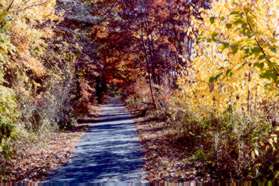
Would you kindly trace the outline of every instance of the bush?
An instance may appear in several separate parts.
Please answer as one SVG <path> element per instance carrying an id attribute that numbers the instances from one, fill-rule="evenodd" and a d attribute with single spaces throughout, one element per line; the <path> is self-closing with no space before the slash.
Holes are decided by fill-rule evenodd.
<path id="1" fill-rule="evenodd" d="M 0 87 L 0 114 L 1 112 L 0 119 L 0 153 L 4 155 L 5 158 L 9 158 L 7 157 L 9 156 L 11 151 L 10 142 L 11 139 L 14 139 L 16 132 L 15 134 L 15 129 L 16 125 L 15 124 L 17 121 L 19 114 L 16 101 L 15 94 L 11 89 L 1 86 Z"/>

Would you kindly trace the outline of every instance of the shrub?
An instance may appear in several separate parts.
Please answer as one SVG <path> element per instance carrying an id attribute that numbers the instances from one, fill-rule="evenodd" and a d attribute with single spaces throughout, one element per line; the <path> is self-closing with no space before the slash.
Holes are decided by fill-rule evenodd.
<path id="1" fill-rule="evenodd" d="M 16 101 L 15 94 L 11 89 L 1 86 L 0 87 L 0 137 L 0 153 L 4 155 L 5 159 L 9 156 L 11 151 L 10 142 L 11 139 L 14 139 L 16 133 L 15 132 L 15 124 L 17 121 L 19 114 Z"/>

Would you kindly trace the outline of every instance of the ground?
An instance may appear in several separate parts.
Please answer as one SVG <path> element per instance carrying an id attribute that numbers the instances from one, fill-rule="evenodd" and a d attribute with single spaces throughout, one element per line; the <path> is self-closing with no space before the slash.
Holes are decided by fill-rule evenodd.
<path id="1" fill-rule="evenodd" d="M 81 129 L 77 131 L 65 132 L 53 132 L 44 137 L 44 139 L 36 139 L 35 145 L 31 143 L 21 144 L 22 148 L 13 157 L 5 167 L 6 175 L 4 178 L 4 180 L 14 181 L 27 180 L 37 181 L 46 178 L 50 171 L 55 169 L 60 166 L 66 163 L 69 159 L 74 149 L 80 138 L 84 133 Z"/>
<path id="2" fill-rule="evenodd" d="M 146 116 L 137 119 L 137 127 L 140 139 L 144 147 L 145 153 L 145 169 L 148 173 L 147 179 L 150 181 L 159 181 L 164 180 L 174 182 L 194 180 L 205 181 L 210 180 L 210 177 L 206 170 L 204 170 L 205 167 L 203 162 L 197 160 L 193 161 L 193 156 L 192 149 L 187 149 L 192 146 L 184 145 L 187 143 L 185 139 L 181 139 L 176 133 L 171 123 L 164 121 L 160 121 L 161 119 L 151 113 Z"/>

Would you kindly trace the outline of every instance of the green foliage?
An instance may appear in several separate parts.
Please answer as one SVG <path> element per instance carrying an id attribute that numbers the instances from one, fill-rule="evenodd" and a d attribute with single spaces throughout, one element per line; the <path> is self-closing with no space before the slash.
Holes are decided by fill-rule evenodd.
<path id="1" fill-rule="evenodd" d="M 1 118 L 5 121 L 12 122 L 16 122 L 17 119 L 19 115 L 17 108 L 17 105 L 16 96 L 12 89 L 10 89 L 0 85 L 0 108 Z"/>
<path id="2" fill-rule="evenodd" d="M 207 159 L 206 155 L 203 150 L 204 149 L 200 149 L 196 150 L 193 156 L 194 160 L 198 160 L 203 161 Z"/>
<path id="3" fill-rule="evenodd" d="M 12 90 L 7 88 L 0 85 L 0 153 L 3 153 L 4 157 L 7 158 L 10 156 L 11 150 L 10 144 L 10 140 L 15 138 L 16 131 L 15 128 L 15 124 L 17 120 L 19 115 L 17 107 L 16 99 L 15 98 L 15 94 Z"/>

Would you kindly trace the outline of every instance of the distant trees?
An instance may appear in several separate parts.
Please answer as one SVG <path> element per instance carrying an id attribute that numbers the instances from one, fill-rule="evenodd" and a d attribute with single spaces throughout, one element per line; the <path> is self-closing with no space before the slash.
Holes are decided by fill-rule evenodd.
<path id="1" fill-rule="evenodd" d="M 135 1 L 98 1 L 93 4 L 93 8 L 95 15 L 104 16 L 102 24 L 94 26 L 92 34 L 95 42 L 99 43 L 98 55 L 100 60 L 104 61 L 104 69 L 107 75 L 112 79 L 117 78 L 124 82 L 129 84 L 135 82 L 140 77 L 144 76 L 149 84 L 151 97 L 153 101 L 154 106 L 156 105 L 154 97 L 154 85 L 160 85 L 167 82 L 170 87 L 175 86 L 175 82 L 178 74 L 181 69 L 190 67 L 190 58 L 192 51 L 192 44 L 196 32 L 191 22 L 192 17 L 200 17 L 199 9 L 203 7 L 208 8 L 208 1 L 191 1 L 187 2 L 183 1 L 163 1 L 141 0 Z"/>

